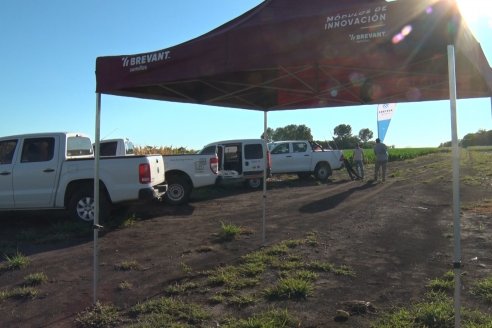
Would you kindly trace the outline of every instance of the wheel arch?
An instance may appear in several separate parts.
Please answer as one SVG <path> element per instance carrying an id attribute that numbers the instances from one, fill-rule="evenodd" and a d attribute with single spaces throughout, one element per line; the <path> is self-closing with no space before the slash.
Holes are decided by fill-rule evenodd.
<path id="1" fill-rule="evenodd" d="M 316 169 L 317 169 L 322 165 L 327 165 L 331 171 L 332 171 L 332 170 L 331 166 L 329 162 L 325 160 L 321 160 L 316 163 L 314 171 L 316 171 Z"/>
<path id="2" fill-rule="evenodd" d="M 67 207 L 73 194 L 75 190 L 85 188 L 93 188 L 94 184 L 94 180 L 92 179 L 80 179 L 82 180 L 78 180 L 72 181 L 68 184 L 65 192 L 64 201 L 64 206 Z M 109 193 L 106 186 L 103 181 L 99 180 L 99 186 L 100 192 L 103 192 L 109 202 L 112 203 Z"/>
<path id="3" fill-rule="evenodd" d="M 172 177 L 177 177 L 184 178 L 191 187 L 192 189 L 194 186 L 193 182 L 191 178 L 186 172 L 179 170 L 169 170 L 171 171 L 166 171 L 165 176 L 166 181 L 170 181 L 168 180 Z"/>

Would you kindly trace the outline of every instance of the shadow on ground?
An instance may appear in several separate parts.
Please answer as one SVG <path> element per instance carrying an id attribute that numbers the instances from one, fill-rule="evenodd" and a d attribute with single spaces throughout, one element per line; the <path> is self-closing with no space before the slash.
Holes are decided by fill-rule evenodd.
<path id="1" fill-rule="evenodd" d="M 317 213 L 325 211 L 330 210 L 336 207 L 345 200 L 352 194 L 357 191 L 361 191 L 366 190 L 372 188 L 376 186 L 376 184 L 370 182 L 366 182 L 365 184 L 355 187 L 351 188 L 347 190 L 331 196 L 309 203 L 299 208 L 300 213 Z"/>

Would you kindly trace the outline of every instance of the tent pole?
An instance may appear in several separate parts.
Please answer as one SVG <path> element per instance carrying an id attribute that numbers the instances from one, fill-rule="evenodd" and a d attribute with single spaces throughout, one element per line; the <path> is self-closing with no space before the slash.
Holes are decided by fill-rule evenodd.
<path id="1" fill-rule="evenodd" d="M 459 171 L 460 159 L 457 134 L 457 117 L 456 110 L 457 104 L 456 100 L 457 96 L 456 89 L 455 54 L 455 50 L 454 45 L 448 45 L 447 49 L 448 55 L 449 84 L 450 96 L 451 118 L 452 140 L 452 152 L 453 200 L 454 232 L 454 259 L 453 263 L 455 288 L 454 293 L 455 323 L 456 328 L 460 328 L 461 316 L 461 299 L 461 243 L 460 210 L 460 195 L 459 193 L 460 177 Z"/>
<path id="2" fill-rule="evenodd" d="M 95 145 L 94 186 L 94 212 L 93 233 L 94 237 L 93 254 L 93 302 L 95 305 L 97 301 L 97 297 L 98 271 L 98 242 L 99 220 L 99 180 L 100 142 L 100 124 L 101 102 L 101 94 L 97 92 L 96 97 L 96 114 L 95 137 Z"/>
<path id="3" fill-rule="evenodd" d="M 268 149 L 265 149 L 264 153 L 265 163 L 263 175 L 263 197 L 262 224 L 262 244 L 265 244 L 266 240 L 265 226 L 266 216 L 266 197 L 267 199 L 266 190 L 267 171 L 268 157 L 267 159 L 268 153 Z M 264 111 L 264 131 L 263 135 L 265 142 L 265 144 L 268 144 L 267 127 L 267 111 Z"/>

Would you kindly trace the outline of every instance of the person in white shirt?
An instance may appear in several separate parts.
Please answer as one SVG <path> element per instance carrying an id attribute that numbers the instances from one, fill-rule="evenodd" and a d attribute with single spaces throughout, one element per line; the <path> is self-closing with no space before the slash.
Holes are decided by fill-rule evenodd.
<path id="1" fill-rule="evenodd" d="M 361 149 L 359 144 L 357 144 L 355 149 L 353 151 L 353 158 L 355 170 L 356 171 L 358 176 L 362 179 L 364 179 L 364 154 L 363 149 Z"/>

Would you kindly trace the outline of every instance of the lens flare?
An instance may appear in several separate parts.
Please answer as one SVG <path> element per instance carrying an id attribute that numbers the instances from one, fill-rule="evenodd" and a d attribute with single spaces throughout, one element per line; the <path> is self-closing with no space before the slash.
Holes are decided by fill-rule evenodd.
<path id="1" fill-rule="evenodd" d="M 393 44 L 397 44 L 401 42 L 404 38 L 402 34 L 400 33 L 396 34 L 398 35 L 393 36 L 392 41 Z"/>
<path id="2" fill-rule="evenodd" d="M 401 33 L 404 37 L 409 35 L 412 31 L 412 26 L 410 25 L 405 26 L 402 30 Z"/>
<path id="3" fill-rule="evenodd" d="M 409 35 L 412 31 L 412 26 L 410 25 L 406 25 L 406 26 L 402 28 L 401 32 L 392 37 L 392 42 L 393 44 L 397 44 L 404 40 L 405 37 Z"/>

